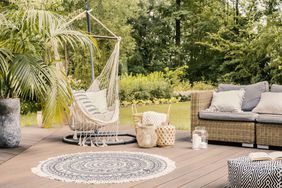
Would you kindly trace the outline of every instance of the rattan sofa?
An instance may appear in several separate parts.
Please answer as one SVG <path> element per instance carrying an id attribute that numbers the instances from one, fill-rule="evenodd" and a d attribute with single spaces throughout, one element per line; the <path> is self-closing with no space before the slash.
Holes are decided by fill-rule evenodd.
<path id="1" fill-rule="evenodd" d="M 247 146 L 252 146 L 252 144 L 257 144 L 259 147 L 266 148 L 269 146 L 277 146 L 282 147 L 282 124 L 276 123 L 260 123 L 255 121 L 253 122 L 233 121 L 217 120 L 208 120 L 199 118 L 199 111 L 209 108 L 213 95 L 213 91 L 203 91 L 201 92 L 196 92 L 191 94 L 191 131 L 193 131 L 196 126 L 203 126 L 207 129 L 209 136 L 209 140 L 214 141 L 230 142 L 241 143 Z"/>
<path id="2" fill-rule="evenodd" d="M 262 146 L 277 146 L 282 147 L 282 125 L 280 124 L 262 123 L 256 123 L 256 143 L 259 147 Z"/>
<path id="3" fill-rule="evenodd" d="M 241 143 L 248 146 L 252 146 L 255 142 L 255 122 L 245 122 L 235 121 L 207 120 L 199 118 L 199 112 L 202 110 L 207 109 L 210 105 L 213 95 L 213 91 L 204 91 L 202 92 L 196 92 L 191 94 L 191 131 L 193 131 L 196 126 L 203 126 L 206 128 L 209 135 L 209 140 L 213 141 L 232 142 Z"/>

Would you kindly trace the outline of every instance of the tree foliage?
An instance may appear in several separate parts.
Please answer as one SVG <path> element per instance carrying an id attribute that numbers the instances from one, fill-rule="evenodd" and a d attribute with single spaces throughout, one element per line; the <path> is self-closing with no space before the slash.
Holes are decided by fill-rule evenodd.
<path id="1" fill-rule="evenodd" d="M 222 57 L 218 69 L 222 75 L 218 77 L 218 81 L 241 83 L 253 83 L 262 80 L 267 80 L 276 83 L 281 83 L 281 70 L 281 46 L 282 42 L 281 33 L 281 22 L 282 16 L 281 9 L 281 1 L 272 0 L 274 1 L 239 1 L 240 5 L 239 15 L 234 18 L 234 14 L 230 14 L 232 19 L 224 25 L 221 25 L 218 31 L 213 33 L 210 32 L 207 39 L 202 44 Z M 234 7 L 231 7 L 230 13 L 236 11 Z"/>
<path id="2" fill-rule="evenodd" d="M 139 4 L 140 11 L 135 19 L 131 19 L 130 23 L 133 27 L 132 35 L 136 41 L 136 47 L 134 55 L 129 61 L 128 66 L 129 71 L 135 73 L 146 73 L 163 70 L 165 67 L 169 67 L 173 70 L 180 66 L 186 65 L 190 66 L 185 77 L 192 82 L 202 80 L 217 82 L 227 82 L 246 83 L 255 82 L 261 80 L 267 80 L 273 82 L 281 82 L 281 77 L 280 73 L 281 65 L 281 22 L 282 2 L 278 0 L 273 0 L 269 1 L 263 0 L 259 1 L 251 0 L 214 0 L 216 1 L 202 0 L 188 1 L 182 0 L 179 9 L 176 5 L 176 1 L 152 1 L 143 2 Z M 181 19 L 181 46 L 175 44 L 175 19 Z"/>

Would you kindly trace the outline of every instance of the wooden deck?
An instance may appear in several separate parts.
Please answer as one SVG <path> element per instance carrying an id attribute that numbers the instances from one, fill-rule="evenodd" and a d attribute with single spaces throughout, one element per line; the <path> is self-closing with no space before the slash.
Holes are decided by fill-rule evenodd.
<path id="1" fill-rule="evenodd" d="M 247 148 L 228 146 L 215 145 L 209 144 L 209 149 L 196 151 L 191 149 L 191 144 L 188 139 L 187 135 L 190 134 L 186 131 L 178 131 L 177 136 L 176 143 L 174 147 L 144 149 L 140 148 L 135 144 L 116 146 L 111 146 L 102 148 L 82 147 L 66 144 L 62 142 L 62 137 L 67 134 L 71 133 L 67 127 L 61 128 L 47 129 L 33 128 L 22 128 L 23 137 L 20 147 L 13 149 L 0 149 L 0 187 L 3 188 L 54 188 L 62 188 L 66 187 L 71 188 L 108 187 L 115 188 L 138 187 L 142 188 L 159 187 L 169 188 L 180 187 L 194 188 L 203 187 L 223 187 L 227 180 L 227 159 L 234 158 L 247 154 L 252 151 L 258 151 L 260 150 Z M 89 185 L 84 184 L 66 183 L 36 176 L 31 172 L 31 168 L 37 165 L 41 161 L 54 156 L 71 153 L 93 151 L 134 151 L 145 152 L 165 156 L 175 161 L 177 168 L 170 174 L 154 179 L 129 183 L 119 184 Z"/>

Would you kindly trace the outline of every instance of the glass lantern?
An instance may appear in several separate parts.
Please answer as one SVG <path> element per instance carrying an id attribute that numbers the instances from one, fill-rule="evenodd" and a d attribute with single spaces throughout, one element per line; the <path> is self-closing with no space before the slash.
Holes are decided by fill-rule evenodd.
<path id="1" fill-rule="evenodd" d="M 208 134 L 205 128 L 206 127 L 202 127 L 198 126 L 194 128 L 196 129 L 192 132 L 192 149 L 196 150 L 203 149 L 207 149 L 208 145 Z"/>

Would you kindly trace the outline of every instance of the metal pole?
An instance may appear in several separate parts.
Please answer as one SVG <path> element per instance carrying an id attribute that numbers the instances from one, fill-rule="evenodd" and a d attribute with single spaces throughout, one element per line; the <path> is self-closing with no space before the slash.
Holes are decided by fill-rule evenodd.
<path id="1" fill-rule="evenodd" d="M 90 35 L 91 33 L 91 29 L 90 16 L 88 12 L 90 10 L 89 5 L 89 1 L 87 0 L 85 0 L 85 8 L 86 12 L 87 26 L 87 30 Z M 94 65 L 93 53 L 94 54 L 92 47 L 90 50 L 90 58 L 91 70 L 91 74 L 92 82 L 93 82 L 95 78 Z"/>

